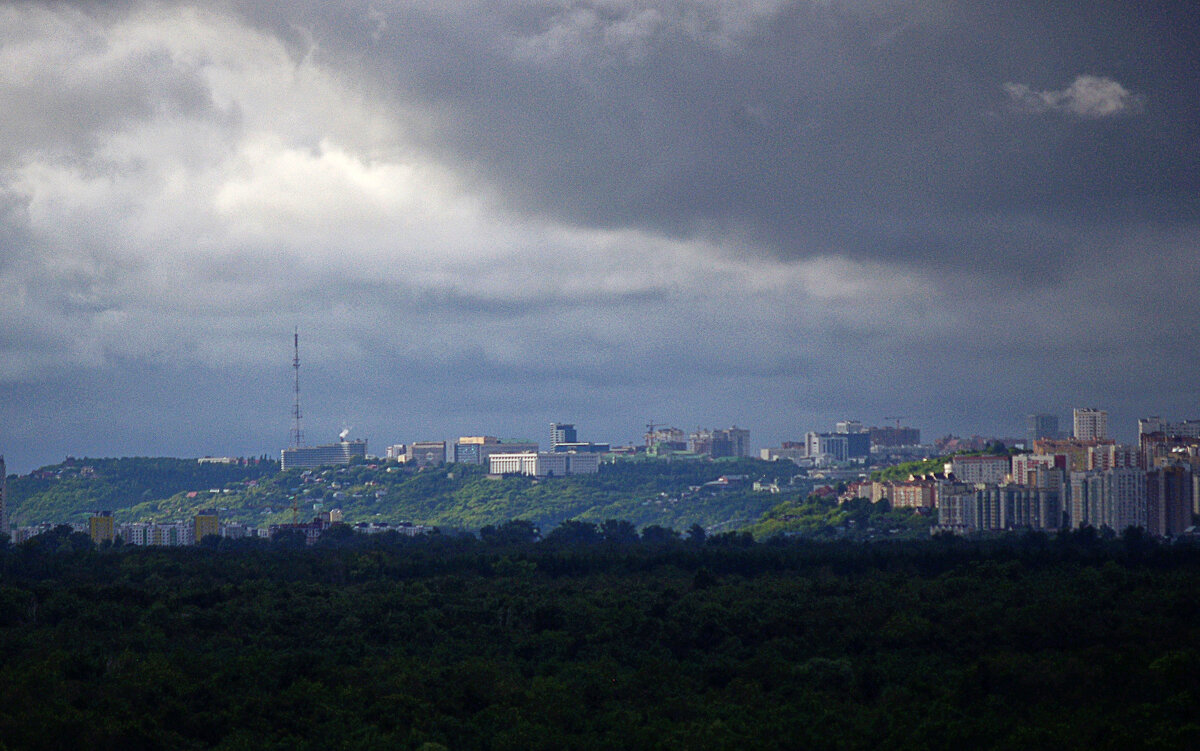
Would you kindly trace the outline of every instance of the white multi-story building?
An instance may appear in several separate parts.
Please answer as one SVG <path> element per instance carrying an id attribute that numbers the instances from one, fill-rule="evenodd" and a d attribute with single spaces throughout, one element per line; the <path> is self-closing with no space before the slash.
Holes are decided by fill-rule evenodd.
<path id="1" fill-rule="evenodd" d="M 760 449 L 760 458 L 767 461 L 788 460 L 795 462 L 807 457 L 807 452 L 805 448 L 797 446 L 789 447 L 767 448 Z"/>
<path id="2" fill-rule="evenodd" d="M 1108 439 L 1108 416 L 1107 411 L 1093 408 L 1074 408 L 1073 415 L 1074 438 L 1084 440 Z"/>
<path id="3" fill-rule="evenodd" d="M 491 454 L 488 458 L 490 474 L 519 474 L 538 477 L 580 474 L 593 474 L 598 472 L 600 456 L 594 453 L 519 452 L 517 453 L 501 453 Z"/>
<path id="4" fill-rule="evenodd" d="M 120 524 L 116 533 L 125 544 L 141 546 L 182 546 L 196 544 L 194 522 L 181 522 L 171 523 L 139 522 Z"/>
<path id="5" fill-rule="evenodd" d="M 953 474 L 957 481 L 969 484 L 987 483 L 996 484 L 1004 481 L 1009 475 L 1011 471 L 1011 459 L 1006 456 L 988 456 L 956 456 L 946 463 L 944 468 L 946 473 Z"/>

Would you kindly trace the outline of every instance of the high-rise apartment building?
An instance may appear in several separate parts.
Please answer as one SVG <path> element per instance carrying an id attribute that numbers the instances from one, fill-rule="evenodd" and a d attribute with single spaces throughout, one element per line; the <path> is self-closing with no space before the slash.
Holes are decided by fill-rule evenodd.
<path id="1" fill-rule="evenodd" d="M 1191 524 L 1195 488 L 1191 466 L 1183 462 L 1150 470 L 1147 474 L 1147 531 L 1152 535 L 1159 537 L 1175 537 L 1183 533 Z"/>
<path id="2" fill-rule="evenodd" d="M 1072 472 L 1070 479 L 1070 514 L 1071 526 L 1075 528 L 1090 526 L 1097 529 L 1107 527 L 1119 533 L 1130 527 L 1147 527 L 1147 475 L 1142 469 L 1125 467 L 1099 471 Z"/>
<path id="3" fill-rule="evenodd" d="M 1046 480 L 1029 485 L 1011 484 L 953 484 L 938 496 L 938 518 L 940 528 L 958 532 L 994 531 L 1020 529 L 1053 530 L 1059 528 L 1062 518 L 1062 497 L 1061 474 L 1059 470 L 1038 468 L 1034 474 L 1046 473 Z"/>
<path id="4" fill-rule="evenodd" d="M 1073 418 L 1074 438 L 1084 440 L 1108 439 L 1108 416 L 1107 411 L 1093 408 L 1075 408 L 1073 412 Z"/>

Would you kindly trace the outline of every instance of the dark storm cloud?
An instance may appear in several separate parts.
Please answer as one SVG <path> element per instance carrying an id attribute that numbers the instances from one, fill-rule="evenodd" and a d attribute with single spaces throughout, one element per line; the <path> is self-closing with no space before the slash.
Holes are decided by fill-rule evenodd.
<path id="1" fill-rule="evenodd" d="M 246 2 L 233 0 L 197 7 L 183 3 L 11 3 L 0 11 L 0 325 L 0 439 L 13 443 L 16 425 L 60 425 L 48 447 L 119 425 L 114 451 L 161 451 L 215 453 L 276 444 L 287 434 L 289 335 L 299 325 L 316 434 L 355 424 L 378 446 L 442 431 L 529 433 L 522 425 L 566 418 L 593 425 L 598 439 L 622 440 L 649 415 L 681 424 L 748 422 L 761 445 L 849 416 L 918 415 L 928 431 L 1018 431 L 1021 413 L 1091 403 L 1111 408 L 1115 425 L 1143 410 L 1194 417 L 1196 353 L 1188 344 L 1199 331 L 1200 104 L 1193 59 L 1200 37 L 1188 3 L 992 4 L 958 2 L 710 0 L 646 2 Z"/>
<path id="2" fill-rule="evenodd" d="M 314 32 L 317 56 L 369 69 L 383 93 L 419 98 L 447 112 L 432 146 L 454 161 L 480 170 L 524 208 L 595 226 L 636 226 L 683 236 L 741 236 L 785 259 L 832 253 L 910 263 L 948 264 L 966 257 L 1013 271 L 1047 255 L 1079 260 L 1088 249 L 1055 244 L 1027 247 L 1007 242 L 1036 219 L 1055 226 L 1148 218 L 1165 222 L 1192 221 L 1200 191 L 1200 104 L 1179 90 L 1197 36 L 1183 6 L 1164 5 L 1154 13 L 1116 3 L 1001 8 L 975 3 L 790 2 L 754 18 L 746 6 L 673 3 L 652 6 L 614 2 L 586 4 L 468 3 L 453 11 L 417 3 L 322 11 L 326 24 Z M 1124 105 L 1090 110 L 1071 93 L 1087 90 L 1086 81 L 1100 81 L 1125 92 Z M 740 29 L 729 19 L 740 11 L 752 17 Z"/>

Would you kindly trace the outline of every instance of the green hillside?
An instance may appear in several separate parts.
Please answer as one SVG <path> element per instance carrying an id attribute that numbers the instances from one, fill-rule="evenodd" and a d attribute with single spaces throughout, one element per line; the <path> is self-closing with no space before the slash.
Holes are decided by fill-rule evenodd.
<path id="1" fill-rule="evenodd" d="M 253 483 L 278 474 L 280 463 L 263 459 L 251 459 L 245 464 L 199 463 L 196 459 L 138 458 L 69 458 L 60 464 L 44 467 L 26 476 L 9 476 L 7 504 L 11 524 L 18 526 L 47 521 L 57 523 L 81 522 L 96 511 L 118 511 L 140 504 L 170 497 L 175 494 L 195 491 L 210 495 L 209 491 L 227 489 L 231 492 L 242 492 Z"/>
<path id="2" fill-rule="evenodd" d="M 516 476 L 488 477 L 480 466 L 454 464 L 418 470 L 392 464 L 361 464 L 304 472 L 277 472 L 277 464 L 266 462 L 247 466 L 204 464 L 182 459 L 84 459 L 44 469 L 9 483 L 14 524 L 81 521 L 95 510 L 112 511 L 119 522 L 187 519 L 200 509 L 219 509 L 223 520 L 261 526 L 291 520 L 293 504 L 301 521 L 322 510 L 341 509 L 345 522 L 410 522 L 450 528 L 474 529 L 515 519 L 527 519 L 547 529 L 568 518 L 586 520 L 623 519 L 640 527 L 654 524 L 684 530 L 695 524 L 720 531 L 748 526 L 781 501 L 800 500 L 802 490 L 786 485 L 796 470 L 792 464 L 746 459 L 713 462 L 652 460 L 632 460 L 603 465 L 597 475 L 538 479 Z M 754 481 L 778 482 L 783 492 L 776 494 L 752 490 Z M 726 484 L 715 484 L 722 476 L 734 479 Z"/>

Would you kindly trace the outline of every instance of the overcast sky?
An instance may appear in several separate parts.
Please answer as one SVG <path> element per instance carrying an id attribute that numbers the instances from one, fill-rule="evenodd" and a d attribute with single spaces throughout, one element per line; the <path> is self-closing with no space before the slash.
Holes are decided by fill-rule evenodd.
<path id="1" fill-rule="evenodd" d="M 1118 437 L 1132 439 L 1138 415 L 1200 418 L 1200 105 L 1194 4 L 814 0 L 263 2 L 9 2 L 0 7 L 0 449 L 14 472 L 76 456 L 277 454 L 290 437 L 292 330 L 300 329 L 304 426 L 309 443 L 330 442 L 345 427 L 380 454 L 387 444 L 481 433 L 544 440 L 550 420 L 576 422 L 582 440 L 637 441 L 647 420 L 683 427 L 747 426 L 754 446 L 774 445 L 848 417 L 876 425 L 897 414 L 925 435 L 1022 434 L 1025 413 L 1050 410 L 1068 425 L 1071 406 L 1105 407 Z"/>

